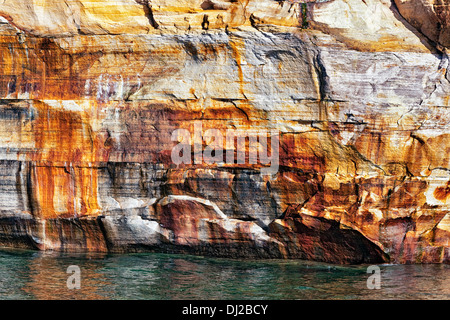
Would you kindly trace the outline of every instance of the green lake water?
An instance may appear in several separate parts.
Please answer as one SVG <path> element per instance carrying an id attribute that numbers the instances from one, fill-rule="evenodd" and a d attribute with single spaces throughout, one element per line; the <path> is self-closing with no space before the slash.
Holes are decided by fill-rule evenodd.
<path id="1" fill-rule="evenodd" d="M 253 261 L 207 258 L 203 257 L 149 253 L 141 254 L 105 255 L 61 254 L 28 251 L 2 250 L 0 254 L 0 299 L 102 299 L 195 300 L 253 300 L 334 299 L 450 299 L 450 265 L 380 265 L 381 273 L 381 290 L 371 290 L 367 289 L 367 279 L 372 275 L 367 273 L 367 265 L 353 266 L 345 266 L 294 260 L 275 260 Z M 79 266 L 81 273 L 81 289 L 72 290 L 67 289 L 67 268 L 72 265 Z"/>

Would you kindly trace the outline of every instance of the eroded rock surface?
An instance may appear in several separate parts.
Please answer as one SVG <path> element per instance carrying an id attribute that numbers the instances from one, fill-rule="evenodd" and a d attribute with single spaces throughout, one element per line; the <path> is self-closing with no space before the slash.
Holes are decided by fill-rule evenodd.
<path id="1" fill-rule="evenodd" d="M 450 159 L 448 47 L 444 14 L 447 3 L 376 0 L 284 1 L 220 1 L 124 0 L 112 1 L 0 0 L 0 185 L 0 245 L 46 250 L 122 252 L 148 250 L 249 258 L 298 258 L 339 263 L 438 263 L 450 261 Z M 262 164 L 175 165 L 171 158 L 173 130 L 182 129 L 194 132 L 194 123 L 201 123 L 203 130 L 280 130 L 280 165 L 276 175 L 261 175 Z M 440 20 L 437 29 L 423 19 Z M 429 18 L 422 16 L 420 6 L 428 7 Z"/>
<path id="2" fill-rule="evenodd" d="M 446 0 L 395 0 L 395 3 L 403 17 L 407 20 L 424 35 L 431 40 L 444 47 L 450 47 L 450 1 Z"/>

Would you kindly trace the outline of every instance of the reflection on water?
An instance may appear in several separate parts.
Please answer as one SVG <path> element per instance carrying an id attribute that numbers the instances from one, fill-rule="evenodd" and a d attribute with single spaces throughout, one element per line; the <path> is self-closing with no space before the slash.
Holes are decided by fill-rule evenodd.
<path id="1" fill-rule="evenodd" d="M 450 299 L 450 265 L 381 265 L 381 290 L 367 290 L 367 266 L 341 266 L 301 261 L 247 261 L 158 254 L 96 255 L 62 254 L 22 251 L 0 251 L 0 299 L 148 299 L 152 300 L 191 299 L 270 299 L 274 300 L 309 299 Z M 78 265 L 81 270 L 81 290 L 67 290 L 66 281 L 70 275 L 65 272 L 70 265 Z"/>

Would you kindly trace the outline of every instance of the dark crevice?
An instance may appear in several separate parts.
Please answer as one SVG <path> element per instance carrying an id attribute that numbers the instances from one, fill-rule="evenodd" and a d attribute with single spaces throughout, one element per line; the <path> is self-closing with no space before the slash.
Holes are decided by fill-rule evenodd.
<path id="1" fill-rule="evenodd" d="M 26 183 L 26 189 L 27 201 L 28 207 L 32 216 L 34 216 L 36 212 L 35 203 L 33 195 L 33 183 L 32 178 L 33 168 L 31 164 L 27 164 Z"/>
<path id="2" fill-rule="evenodd" d="M 330 90 L 329 79 L 324 63 L 322 59 L 320 51 L 315 55 L 314 60 L 314 66 L 318 79 L 319 83 L 319 87 L 320 101 L 328 101 L 329 99 L 330 93 L 329 95 Z"/>
<path id="3" fill-rule="evenodd" d="M 210 24 L 208 15 L 205 14 L 203 17 L 202 25 L 202 29 L 204 30 L 208 30 L 209 28 L 209 26 Z"/>
<path id="4" fill-rule="evenodd" d="M 137 3 L 142 5 L 146 16 L 149 21 L 150 25 L 155 29 L 159 29 L 159 25 L 157 22 L 154 17 L 152 8 L 151 4 L 149 4 L 148 0 L 135 0 Z"/>
<path id="5" fill-rule="evenodd" d="M 426 143 L 422 138 L 418 136 L 413 133 L 411 133 L 410 136 L 412 138 L 415 140 L 417 140 L 423 147 Z"/>
<path id="6" fill-rule="evenodd" d="M 114 245 L 110 240 L 108 236 L 108 233 L 104 224 L 103 218 L 104 220 L 105 216 L 101 216 L 97 218 L 98 226 L 99 224 L 99 229 L 101 230 L 103 237 L 105 241 L 105 244 L 107 248 L 108 252 L 110 252 L 113 250 L 114 246 Z"/>
<path id="7" fill-rule="evenodd" d="M 233 101 L 230 102 L 234 105 L 234 107 L 243 113 L 246 117 L 247 121 L 250 121 L 249 115 L 241 108 L 237 106 L 237 104 Z"/>

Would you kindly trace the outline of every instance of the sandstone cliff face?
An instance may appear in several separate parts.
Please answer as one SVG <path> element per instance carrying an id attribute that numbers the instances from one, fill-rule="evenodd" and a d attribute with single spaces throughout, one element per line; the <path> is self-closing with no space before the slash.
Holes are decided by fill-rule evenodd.
<path id="1" fill-rule="evenodd" d="M 69 251 L 87 250 L 116 252 L 150 250 L 236 257 L 269 258 L 299 258 L 340 263 L 363 263 L 389 261 L 397 263 L 448 263 L 450 259 L 450 159 L 448 45 L 448 2 L 433 0 L 410 1 L 366 0 L 295 1 L 143 0 L 21 0 L 0 0 L 0 176 L 0 244 L 7 246 Z M 172 133 L 181 127 L 193 133 L 196 122 L 204 129 L 280 130 L 280 165 L 276 175 L 261 175 L 262 164 L 175 165 L 171 159 Z"/>

